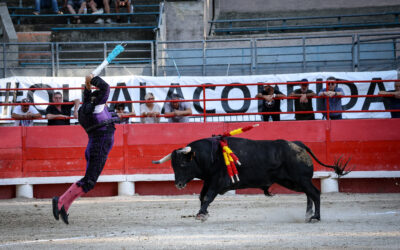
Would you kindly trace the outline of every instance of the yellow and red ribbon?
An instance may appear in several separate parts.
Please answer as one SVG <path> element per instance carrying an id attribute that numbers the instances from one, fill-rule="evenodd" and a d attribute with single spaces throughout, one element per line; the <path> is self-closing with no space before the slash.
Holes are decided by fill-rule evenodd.
<path id="1" fill-rule="evenodd" d="M 229 147 L 226 141 L 222 138 L 221 137 L 220 144 L 222 149 L 224 161 L 227 168 L 227 170 L 228 174 L 231 179 L 232 183 L 235 183 L 235 179 L 232 177 L 236 176 L 237 181 L 240 181 L 238 174 L 237 167 L 236 169 L 236 164 L 241 165 L 238 158 Z M 229 132 L 224 133 L 222 137 L 227 137 L 240 134 L 249 130 L 255 127 L 259 126 L 259 124 L 256 124 L 242 128 L 236 129 Z"/>
<path id="2" fill-rule="evenodd" d="M 235 182 L 235 181 L 233 177 L 234 175 L 236 177 L 237 181 L 240 181 L 235 163 L 240 165 L 240 162 L 239 162 L 237 157 L 228 146 L 225 140 L 220 140 L 220 144 L 223 152 L 223 155 L 228 174 L 234 184 Z"/>
<path id="3" fill-rule="evenodd" d="M 223 136 L 226 137 L 237 135 L 252 129 L 253 128 L 259 126 L 259 124 L 253 124 L 255 125 L 247 126 L 243 128 L 236 129 L 229 132 L 224 133 Z"/>

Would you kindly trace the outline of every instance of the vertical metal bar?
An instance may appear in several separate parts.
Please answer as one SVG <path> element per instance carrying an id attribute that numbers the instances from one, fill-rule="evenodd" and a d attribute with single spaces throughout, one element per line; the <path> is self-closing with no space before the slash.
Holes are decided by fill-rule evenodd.
<path id="1" fill-rule="evenodd" d="M 202 63 L 203 61 L 202 70 L 202 75 L 205 76 L 206 76 L 206 43 L 204 39 L 202 42 L 202 58 L 203 56 L 202 60 L 203 58 Z"/>
<path id="2" fill-rule="evenodd" d="M 151 75 L 154 76 L 155 76 L 156 72 L 155 74 L 154 57 L 154 46 L 153 42 L 150 42 L 151 52 Z"/>
<path id="3" fill-rule="evenodd" d="M 254 52 L 253 50 L 254 48 L 253 43 L 253 39 L 250 39 L 250 64 L 249 63 L 250 67 L 250 74 L 253 75 L 253 63 L 254 55 L 253 57 Z"/>
<path id="4" fill-rule="evenodd" d="M 205 85 L 202 86 L 203 90 L 203 115 L 204 119 L 203 117 L 204 121 L 202 122 L 206 123 L 206 116 L 207 118 L 206 113 L 206 90 Z"/>
<path id="5" fill-rule="evenodd" d="M 255 70 L 256 68 L 256 55 L 257 55 L 256 51 L 257 47 L 256 43 L 256 39 L 252 38 L 251 41 L 251 75 L 253 75 L 257 72 Z"/>
<path id="6" fill-rule="evenodd" d="M 104 54 L 103 57 L 104 55 L 103 59 L 104 61 L 107 57 L 107 42 L 104 42 L 103 45 L 103 50 Z M 104 72 L 105 77 L 107 75 L 106 72 L 107 72 L 106 69 L 105 67 Z"/>
<path id="7" fill-rule="evenodd" d="M 257 39 L 254 39 L 254 69 L 256 74 L 258 74 L 258 48 Z"/>
<path id="8" fill-rule="evenodd" d="M 52 76 L 55 77 L 55 69 L 54 54 L 54 43 L 50 43 L 51 49 L 51 68 Z"/>
<path id="9" fill-rule="evenodd" d="M 361 49 L 360 51 L 361 43 L 360 35 L 357 34 L 357 71 L 361 70 L 360 69 L 360 63 L 361 65 L 360 57 Z"/>
<path id="10" fill-rule="evenodd" d="M 396 46 L 397 48 L 396 43 L 396 38 L 391 39 L 393 40 L 393 56 L 394 58 L 393 67 L 397 67 L 397 57 L 396 54 L 397 56 Z"/>
<path id="11" fill-rule="evenodd" d="M 3 48 L 3 78 L 7 77 L 6 76 L 6 54 L 5 52 L 6 50 L 5 45 L 6 47 L 5 43 L 2 44 Z"/>
<path id="12" fill-rule="evenodd" d="M 354 44 L 355 38 L 353 33 L 352 38 L 352 44 L 351 48 L 352 62 L 352 71 L 355 72 L 355 57 L 354 50 L 355 42 Z"/>
<path id="13" fill-rule="evenodd" d="M 56 76 L 59 76 L 59 44 L 57 41 L 55 44 L 56 61 Z"/>
<path id="14" fill-rule="evenodd" d="M 303 55 L 303 64 L 302 62 L 303 66 L 303 74 L 306 70 L 306 55 L 305 42 L 305 38 L 303 35 L 302 39 L 302 43 Z"/>
<path id="15" fill-rule="evenodd" d="M 158 76 L 158 63 L 159 65 L 158 58 L 158 53 L 159 55 L 158 51 L 159 43 L 157 39 L 155 42 L 154 54 L 155 52 L 155 76 Z"/>

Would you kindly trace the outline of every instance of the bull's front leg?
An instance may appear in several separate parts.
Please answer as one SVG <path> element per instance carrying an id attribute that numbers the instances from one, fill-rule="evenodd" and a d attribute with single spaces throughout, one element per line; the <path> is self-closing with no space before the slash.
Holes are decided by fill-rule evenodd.
<path id="1" fill-rule="evenodd" d="M 202 189 L 200 193 L 199 200 L 200 198 L 201 206 L 202 206 L 204 202 L 204 198 L 206 195 L 209 188 L 209 183 L 208 181 L 204 181 L 204 183 Z"/>
<path id="2" fill-rule="evenodd" d="M 212 188 L 208 188 L 205 195 L 204 196 L 201 200 L 201 207 L 197 215 L 196 216 L 196 220 L 201 220 L 203 223 L 209 217 L 207 209 L 210 204 L 215 198 L 217 195 L 217 194 L 216 190 Z M 202 193 L 204 189 L 204 187 L 203 186 Z"/>

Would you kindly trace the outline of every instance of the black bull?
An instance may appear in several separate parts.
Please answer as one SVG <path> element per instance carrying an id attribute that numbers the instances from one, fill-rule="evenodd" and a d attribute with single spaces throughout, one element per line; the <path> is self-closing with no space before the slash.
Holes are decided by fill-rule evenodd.
<path id="1" fill-rule="evenodd" d="M 203 180 L 204 184 L 201 191 L 200 196 L 201 207 L 195 219 L 206 220 L 208 216 L 207 208 L 218 194 L 223 194 L 230 190 L 249 188 L 259 188 L 263 190 L 266 195 L 270 195 L 268 190 L 271 185 L 276 183 L 289 189 L 299 192 L 303 192 L 307 195 L 306 222 L 316 221 L 320 221 L 320 191 L 312 184 L 313 170 L 313 163 L 310 155 L 321 165 L 333 169 L 339 177 L 345 174 L 344 170 L 348 162 L 342 164 L 340 159 L 333 165 L 326 165 L 318 160 L 311 150 L 300 141 L 294 141 L 276 140 L 272 141 L 262 140 L 253 140 L 231 137 L 225 138 L 229 146 L 239 159 L 241 164 L 238 168 L 240 182 L 232 183 L 228 175 L 220 146 L 216 137 L 193 141 L 187 147 L 175 150 L 170 154 L 158 161 L 152 161 L 156 164 L 164 162 L 171 159 L 173 168 L 175 175 L 175 185 L 180 189 L 185 187 L 187 183 L 195 178 Z M 315 212 L 313 215 L 313 203 L 315 207 Z"/>

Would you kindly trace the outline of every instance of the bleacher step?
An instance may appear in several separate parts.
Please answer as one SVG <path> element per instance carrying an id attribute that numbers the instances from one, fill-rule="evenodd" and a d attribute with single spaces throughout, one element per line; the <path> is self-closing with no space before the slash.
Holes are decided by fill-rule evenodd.
<path id="1" fill-rule="evenodd" d="M 48 46 L 38 45 L 34 45 L 27 46 L 20 46 L 19 49 L 18 58 L 20 63 L 36 61 L 40 62 L 42 60 L 51 57 L 51 53 Z M 17 32 L 18 42 L 21 43 L 42 43 L 51 42 L 51 32 Z"/>
<path id="2" fill-rule="evenodd" d="M 49 31 L 40 31 L 36 32 L 17 32 L 18 42 L 24 43 L 27 42 L 35 42 L 33 43 L 40 42 L 50 42 L 51 40 L 51 32 Z"/>

